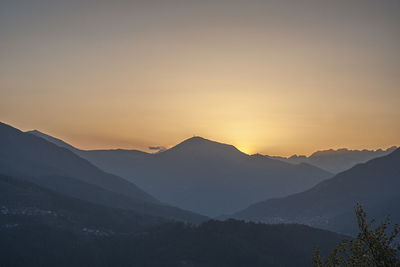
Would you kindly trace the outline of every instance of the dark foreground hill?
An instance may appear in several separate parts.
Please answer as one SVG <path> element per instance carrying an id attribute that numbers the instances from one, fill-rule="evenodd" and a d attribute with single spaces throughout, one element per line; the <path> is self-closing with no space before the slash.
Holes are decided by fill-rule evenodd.
<path id="1" fill-rule="evenodd" d="M 58 146 L 41 138 L 31 134 L 25 133 L 6 124 L 0 123 L 0 174 L 4 174 L 26 180 L 66 195 L 99 204 L 111 207 L 127 209 L 147 215 L 192 222 L 197 223 L 204 221 L 206 217 L 163 204 L 142 190 L 134 184 L 118 176 L 106 173 L 95 166 L 88 161 L 80 157 L 69 150 Z"/>
<path id="2" fill-rule="evenodd" d="M 28 182 L 10 177 L 0 176 L 0 252 L 1 266 L 172 266 L 309 266 L 314 246 L 318 246 L 326 255 L 343 237 L 334 233 L 300 225 L 266 225 L 229 220 L 224 222 L 210 221 L 197 226 L 174 222 L 166 222 L 164 219 L 141 215 L 131 211 L 109 208 L 61 195 Z"/>
<path id="3" fill-rule="evenodd" d="M 178 207 L 210 216 L 216 216 L 237 211 L 251 204 L 269 197 L 279 197 L 302 191 L 331 176 L 328 172 L 307 164 L 291 164 L 258 155 L 250 156 L 240 151 L 233 146 L 212 141 L 199 137 L 193 137 L 161 153 L 151 154 L 133 150 L 99 150 L 85 151 L 77 149 L 60 140 L 36 131 L 31 133 L 72 151 L 105 171 L 116 174 L 129 180 L 138 185 L 147 192 L 164 202 Z"/>
<path id="4" fill-rule="evenodd" d="M 3 227 L 7 228 L 7 224 L 11 229 L 13 224 L 22 225 L 25 223 L 51 226 L 62 229 L 68 229 L 78 231 L 84 228 L 96 229 L 104 233 L 109 233 L 113 232 L 126 233 L 142 230 L 168 220 L 159 217 L 149 216 L 129 210 L 112 208 L 96 204 L 67 196 L 29 182 L 9 176 L 0 175 L 0 215 L 3 215 Z"/>
<path id="5" fill-rule="evenodd" d="M 369 217 L 378 219 L 378 221 L 387 215 L 391 215 L 392 220 L 396 223 L 400 223 L 400 211 L 399 207 L 400 199 L 400 148 L 388 155 L 371 160 L 366 163 L 357 165 L 349 170 L 338 174 L 332 178 L 322 182 L 309 190 L 283 198 L 277 199 L 272 199 L 252 205 L 246 209 L 233 215 L 234 218 L 265 222 L 268 223 L 302 223 L 321 228 L 328 229 L 344 233 L 354 233 L 356 226 L 355 218 L 352 214 L 352 210 L 357 202 L 362 204 L 369 213 Z"/>

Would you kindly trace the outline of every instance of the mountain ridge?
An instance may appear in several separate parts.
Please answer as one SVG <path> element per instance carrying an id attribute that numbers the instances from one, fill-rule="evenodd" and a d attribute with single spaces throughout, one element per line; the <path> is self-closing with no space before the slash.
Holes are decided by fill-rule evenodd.
<path id="1" fill-rule="evenodd" d="M 307 163 L 325 170 L 329 171 L 333 173 L 338 173 L 348 169 L 359 163 L 363 163 L 374 158 L 386 155 L 394 151 L 398 146 L 392 146 L 385 149 L 368 150 L 368 149 L 359 150 L 355 150 L 344 148 L 336 149 L 320 150 L 313 152 L 310 156 L 300 155 L 295 154 L 289 157 L 272 156 L 266 155 L 268 157 L 286 162 L 293 163 Z"/>
<path id="2" fill-rule="evenodd" d="M 11 126 L 0 122 L 0 144 L 1 148 L 0 155 L 0 173 L 7 175 L 15 176 L 55 190 L 60 193 L 72 195 L 83 200 L 105 204 L 119 208 L 127 208 L 139 210 L 142 212 L 154 215 L 160 214 L 167 217 L 186 221 L 199 222 L 206 219 L 206 217 L 184 210 L 166 205 L 144 191 L 133 183 L 113 174 L 106 173 L 87 160 L 66 148 L 58 146 L 42 138 L 29 133 L 25 133 Z"/>
<path id="3" fill-rule="evenodd" d="M 75 152 L 107 172 L 114 173 L 136 184 L 163 202 L 188 210 L 211 216 L 217 216 L 239 210 L 256 201 L 266 194 L 273 196 L 284 196 L 310 187 L 323 179 L 328 178 L 331 174 L 319 168 L 309 165 L 288 163 L 262 156 L 258 157 L 249 155 L 240 151 L 234 146 L 213 141 L 200 137 L 191 137 L 165 151 L 154 154 L 124 151 L 117 155 L 115 151 L 85 151 L 79 150 Z"/>
<path id="4" fill-rule="evenodd" d="M 366 210 L 379 220 L 385 216 L 390 214 L 396 221 L 400 221 L 400 214 L 397 210 L 396 204 L 400 199 L 400 194 L 397 189 L 400 187 L 400 147 L 388 155 L 373 159 L 365 163 L 358 164 L 352 168 L 338 174 L 331 178 L 321 182 L 308 190 L 282 198 L 268 199 L 264 201 L 251 205 L 247 208 L 232 215 L 233 218 L 251 220 L 272 223 L 302 223 L 325 229 L 346 233 L 354 233 L 356 222 L 351 222 L 345 217 L 352 213 L 352 209 L 357 202 L 366 205 Z"/>

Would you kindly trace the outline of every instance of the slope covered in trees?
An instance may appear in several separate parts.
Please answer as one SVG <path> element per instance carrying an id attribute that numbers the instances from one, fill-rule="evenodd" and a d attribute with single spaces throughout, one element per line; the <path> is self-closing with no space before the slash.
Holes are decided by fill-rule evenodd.
<path id="1" fill-rule="evenodd" d="M 209 221 L 197 226 L 144 215 L 127 210 L 110 208 L 62 195 L 34 184 L 7 176 L 0 176 L 0 257 L 2 266 L 136 266 L 261 266 L 307 266 L 311 263 L 312 250 L 314 246 L 320 247 L 324 254 L 344 237 L 337 234 L 300 225 L 268 225 L 242 222 L 231 220 L 225 222 Z"/>

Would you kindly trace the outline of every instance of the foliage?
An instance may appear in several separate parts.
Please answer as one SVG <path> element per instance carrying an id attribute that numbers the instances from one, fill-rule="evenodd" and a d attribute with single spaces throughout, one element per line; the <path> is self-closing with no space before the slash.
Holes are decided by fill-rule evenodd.
<path id="1" fill-rule="evenodd" d="M 399 234 L 399 225 L 394 225 L 393 229 L 388 235 L 387 233 L 391 222 L 389 217 L 386 217 L 384 221 L 377 227 L 375 229 L 371 229 L 376 220 L 372 220 L 368 224 L 367 219 L 367 215 L 363 208 L 360 204 L 357 204 L 355 208 L 359 231 L 358 235 L 352 239 L 342 241 L 331 253 L 326 259 L 322 258 L 318 249 L 316 249 L 313 258 L 313 266 L 316 267 L 357 266 L 374 266 L 378 267 L 391 266 L 400 266 L 400 260 L 399 256 L 400 248 L 400 244 L 395 242 L 398 234 Z"/>
<path id="2" fill-rule="evenodd" d="M 84 267 L 133 266 L 157 267 L 162 266 L 225 267 L 302 266 L 309 266 L 312 249 L 317 243 L 323 254 L 329 252 L 344 237 L 334 233 L 301 225 L 267 225 L 233 220 L 223 221 L 210 220 L 200 225 L 190 225 L 180 222 L 174 222 L 164 223 L 142 231 L 130 233 L 117 233 L 104 236 L 82 231 L 62 224 L 45 224 L 31 216 L 19 218 L 10 215 L 0 216 L 0 266 L 31 266 Z M 1 227 L 5 225 L 15 225 L 15 227 Z"/>

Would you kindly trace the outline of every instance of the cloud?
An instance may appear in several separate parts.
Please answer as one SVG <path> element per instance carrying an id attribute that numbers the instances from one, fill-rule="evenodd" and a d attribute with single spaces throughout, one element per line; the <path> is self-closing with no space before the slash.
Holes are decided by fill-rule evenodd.
<path id="1" fill-rule="evenodd" d="M 148 146 L 149 150 L 153 150 L 157 152 L 162 152 L 166 150 L 167 150 L 167 148 L 163 146 L 149 146 L 149 148 Z"/>

